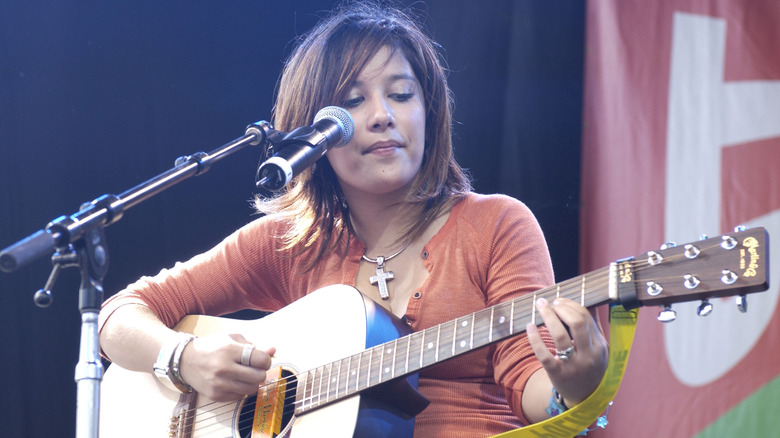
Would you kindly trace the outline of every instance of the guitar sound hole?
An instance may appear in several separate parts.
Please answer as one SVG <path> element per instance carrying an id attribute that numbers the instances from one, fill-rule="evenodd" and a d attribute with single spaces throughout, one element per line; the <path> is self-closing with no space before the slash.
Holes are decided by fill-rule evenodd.
<path id="1" fill-rule="evenodd" d="M 273 433 L 269 435 L 272 437 L 283 437 L 289 435 L 288 427 L 293 417 L 295 406 L 295 398 L 297 383 L 297 379 L 293 372 L 283 369 L 281 373 L 282 377 L 282 381 L 286 382 L 286 386 L 281 419 L 280 434 Z M 252 430 L 258 408 L 257 400 L 258 400 L 257 394 L 245 399 L 240 405 L 234 429 L 235 433 L 233 436 L 243 438 L 251 438 L 252 434 Z M 266 408 L 258 414 L 261 419 L 264 417 L 268 420 L 273 414 L 272 408 Z M 259 409 L 263 409 L 262 405 Z"/>

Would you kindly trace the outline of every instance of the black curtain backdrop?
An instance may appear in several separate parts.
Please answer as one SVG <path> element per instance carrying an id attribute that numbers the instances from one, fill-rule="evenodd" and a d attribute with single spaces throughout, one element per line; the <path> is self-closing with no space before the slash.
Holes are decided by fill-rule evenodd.
<path id="1" fill-rule="evenodd" d="M 57 216 L 73 214 L 81 204 L 104 194 L 120 193 L 172 167 L 177 156 L 211 150 L 243 134 L 248 123 L 269 118 L 277 76 L 295 38 L 309 29 L 334 1 L 141 1 L 129 2 L 0 0 L 0 248 L 11 244 L 40 229 Z M 509 194 L 527 203 L 535 211 L 548 238 L 558 281 L 577 275 L 581 103 L 585 5 L 583 1 L 433 0 L 413 4 L 428 15 L 426 24 L 445 50 L 456 101 L 455 149 L 459 161 L 472 172 L 477 192 Z M 10 274 L 0 274 L 1 416 L 0 437 L 33 437 L 74 436 L 77 395 L 73 372 L 78 359 L 80 321 L 77 304 L 79 277 L 75 269 L 65 270 L 54 287 L 54 304 L 46 310 L 33 306 L 33 293 L 44 286 L 52 265 L 47 257 Z M 122 220 L 106 229 L 112 266 L 104 283 L 107 297 L 139 277 L 200 253 L 252 218 L 250 205 L 259 150 L 250 147 L 216 164 L 207 174 L 192 178 L 126 212 Z"/>

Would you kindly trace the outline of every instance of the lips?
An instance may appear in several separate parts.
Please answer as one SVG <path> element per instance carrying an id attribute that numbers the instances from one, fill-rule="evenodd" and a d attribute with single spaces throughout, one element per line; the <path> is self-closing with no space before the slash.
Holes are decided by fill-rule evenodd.
<path id="1" fill-rule="evenodd" d="M 373 144 L 370 147 L 363 151 L 363 155 L 374 153 L 391 152 L 398 148 L 402 148 L 404 146 L 400 143 L 395 141 L 381 141 Z"/>

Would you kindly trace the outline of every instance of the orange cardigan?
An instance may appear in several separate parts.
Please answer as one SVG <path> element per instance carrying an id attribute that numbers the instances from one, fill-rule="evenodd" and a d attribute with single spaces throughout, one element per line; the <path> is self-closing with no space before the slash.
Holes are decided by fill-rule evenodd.
<path id="1" fill-rule="evenodd" d="M 313 271 L 303 273 L 300 258 L 288 257 L 279 248 L 284 222 L 270 215 L 255 220 L 238 230 L 212 249 L 153 277 L 144 277 L 105 302 L 101 315 L 100 328 L 116 307 L 130 303 L 146 303 L 170 328 L 187 314 L 220 315 L 247 308 L 274 311 L 319 288 L 333 284 L 355 285 L 358 268 L 365 246 L 353 237 L 348 249 L 342 244 L 324 258 Z M 536 219 L 524 204 L 508 196 L 471 194 L 454 206 L 446 223 L 419 254 L 429 272 L 427 280 L 410 297 L 405 317 L 412 330 L 421 330 L 523 294 L 551 285 L 555 280 L 545 240 Z M 540 366 L 524 334 L 439 364 L 420 373 L 419 389 L 432 403 L 415 418 L 415 437 L 470 437 L 489 436 L 522 426 L 524 420 L 519 403 L 525 383 Z M 545 331 L 541 331 L 549 346 L 553 343 Z"/>

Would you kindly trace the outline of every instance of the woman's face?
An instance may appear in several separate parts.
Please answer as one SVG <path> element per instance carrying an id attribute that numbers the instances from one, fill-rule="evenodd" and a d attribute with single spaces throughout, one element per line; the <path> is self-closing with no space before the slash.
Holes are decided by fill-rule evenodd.
<path id="1" fill-rule="evenodd" d="M 421 166 L 425 140 L 425 108 L 420 85 L 409 63 L 399 50 L 392 54 L 389 48 L 385 47 L 376 53 L 359 75 L 343 105 L 351 114 L 355 123 L 354 137 L 348 144 L 328 151 L 327 157 L 336 174 L 342 189 L 348 200 L 359 194 L 385 195 L 395 193 L 401 196 L 406 193 Z"/>

